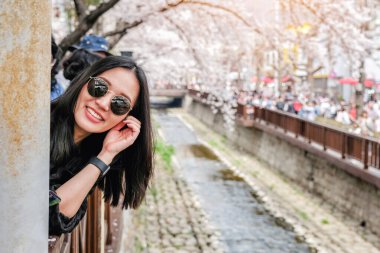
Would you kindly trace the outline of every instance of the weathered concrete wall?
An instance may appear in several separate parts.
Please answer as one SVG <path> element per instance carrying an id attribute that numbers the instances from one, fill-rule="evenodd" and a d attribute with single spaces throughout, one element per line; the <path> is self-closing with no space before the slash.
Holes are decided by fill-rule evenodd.
<path id="1" fill-rule="evenodd" d="M 186 106 L 188 112 L 198 118 L 213 129 L 255 156 L 269 164 L 271 168 L 281 172 L 285 176 L 311 192 L 327 201 L 332 205 L 350 216 L 359 224 L 364 220 L 367 227 L 380 236 L 380 189 L 366 182 L 347 173 L 341 169 L 326 161 L 318 157 L 288 143 L 276 137 L 270 135 L 258 129 L 241 127 L 237 126 L 235 132 L 231 132 L 227 131 L 223 124 L 222 114 L 213 114 L 209 107 L 205 105 L 187 98 Z"/>
<path id="2" fill-rule="evenodd" d="M 48 189 L 49 167 L 50 83 L 51 39 L 51 2 L 46 0 L 0 0 L 0 7 L 0 104 L 0 116 L 1 120 L 0 129 L 0 215 L 1 219 L 0 232 L 0 238 L 1 252 L 34 252 L 39 253 L 48 251 Z"/>

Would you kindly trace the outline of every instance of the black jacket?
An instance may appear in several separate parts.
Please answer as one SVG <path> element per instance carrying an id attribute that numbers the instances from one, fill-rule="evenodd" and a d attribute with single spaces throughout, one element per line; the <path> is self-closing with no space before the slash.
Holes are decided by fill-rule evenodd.
<path id="1" fill-rule="evenodd" d="M 79 209 L 75 215 L 71 218 L 64 216 L 59 210 L 59 204 L 49 207 L 49 235 L 60 235 L 63 233 L 70 233 L 74 229 L 84 216 L 86 212 L 87 208 L 87 198 L 85 198 Z M 64 166 L 56 166 L 51 163 L 50 166 L 50 190 L 54 190 L 54 191 L 67 181 L 73 176 L 81 170 L 86 164 L 79 159 L 78 158 L 79 154 L 71 161 L 73 162 L 69 162 Z"/>

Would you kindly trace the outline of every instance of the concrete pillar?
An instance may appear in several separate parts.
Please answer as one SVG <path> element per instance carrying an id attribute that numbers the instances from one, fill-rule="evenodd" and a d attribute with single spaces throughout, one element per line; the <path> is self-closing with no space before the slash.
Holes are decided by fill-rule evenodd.
<path id="1" fill-rule="evenodd" d="M 48 194 L 49 160 L 50 91 L 51 31 L 51 3 L 47 0 L 0 0 L 0 116 L 1 120 L 0 127 L 0 247 L 1 253 L 16 252 L 48 252 Z"/>

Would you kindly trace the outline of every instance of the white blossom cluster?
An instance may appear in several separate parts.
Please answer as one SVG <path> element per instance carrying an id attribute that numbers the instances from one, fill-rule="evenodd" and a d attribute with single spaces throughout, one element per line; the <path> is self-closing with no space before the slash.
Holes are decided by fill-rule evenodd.
<path id="1" fill-rule="evenodd" d="M 295 46 L 302 50 L 303 57 L 312 62 L 308 65 L 321 65 L 327 73 L 332 70 L 339 60 L 344 60 L 349 70 L 347 74 L 359 79 L 360 68 L 366 57 L 371 57 L 376 46 L 368 24 L 376 18 L 376 13 L 372 11 L 371 6 L 375 6 L 375 1 L 368 0 L 365 6 L 363 1 L 345 0 L 320 0 L 316 1 L 300 0 L 285 0 L 280 2 L 282 6 L 281 19 L 286 24 L 292 24 L 292 28 L 283 26 L 282 32 L 277 35 L 282 43 Z M 289 52 L 293 54 L 293 60 L 297 61 L 296 56 L 299 51 L 294 50 Z M 307 23 L 308 29 L 304 28 Z"/>
<path id="2" fill-rule="evenodd" d="M 237 90 L 231 88 L 231 87 L 227 86 L 226 89 L 217 88 L 213 86 L 202 86 L 201 92 L 196 94 L 201 98 L 201 102 L 209 105 L 211 109 L 214 114 L 220 113 L 222 115 L 224 122 L 224 126 L 230 131 L 234 131 L 235 127 L 235 118 L 237 106 Z M 202 98 L 201 95 L 207 93 L 207 97 Z"/>

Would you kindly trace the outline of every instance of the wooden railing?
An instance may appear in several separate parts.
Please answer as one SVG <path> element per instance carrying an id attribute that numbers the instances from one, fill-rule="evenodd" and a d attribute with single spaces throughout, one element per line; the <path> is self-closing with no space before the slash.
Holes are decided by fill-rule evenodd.
<path id="1" fill-rule="evenodd" d="M 340 153 L 342 159 L 349 158 L 355 159 L 363 164 L 364 169 L 368 169 L 369 166 L 380 170 L 380 144 L 377 140 L 367 137 L 360 136 L 329 126 L 309 121 L 292 114 L 280 111 L 267 109 L 257 106 L 250 106 L 238 104 L 237 117 L 251 122 L 254 121 L 261 121 L 281 129 L 285 132 L 290 132 L 294 134 L 297 139 L 300 135 L 302 137 L 310 143 L 320 144 L 323 148 L 323 150 L 332 150 Z M 253 112 L 248 113 L 249 109 Z"/>
<path id="2" fill-rule="evenodd" d="M 356 135 L 333 127 L 309 121 L 301 118 L 296 115 L 280 111 L 263 108 L 258 106 L 238 104 L 236 118 L 237 122 L 244 126 L 253 126 L 259 122 L 266 124 L 271 125 L 285 133 L 293 133 L 295 138 L 301 137 L 309 144 L 315 143 L 321 145 L 324 151 L 332 150 L 340 153 L 342 159 L 350 158 L 362 163 L 365 170 L 370 167 L 380 171 L 380 142 L 373 138 Z M 188 90 L 188 93 L 192 98 L 201 102 L 208 98 L 208 93 L 195 90 Z"/>
<path id="3" fill-rule="evenodd" d="M 122 210 L 118 206 L 117 208 L 111 207 L 109 203 L 104 203 L 104 212 L 102 212 L 102 192 L 97 188 L 88 198 L 88 203 L 87 212 L 85 216 L 76 228 L 69 234 L 64 234 L 60 237 L 56 236 L 49 237 L 49 253 L 94 253 L 101 252 L 102 247 L 105 252 L 118 252 L 121 244 L 122 228 Z"/>

